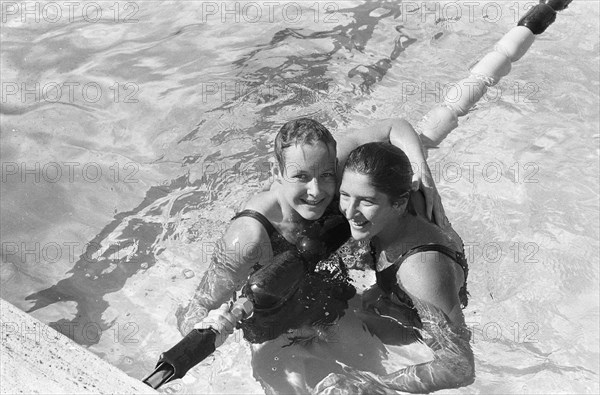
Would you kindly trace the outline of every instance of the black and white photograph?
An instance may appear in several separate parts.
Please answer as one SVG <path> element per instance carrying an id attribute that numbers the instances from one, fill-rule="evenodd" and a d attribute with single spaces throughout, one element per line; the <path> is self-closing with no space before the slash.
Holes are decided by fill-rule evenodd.
<path id="1" fill-rule="evenodd" d="M 333 0 L 205 0 L 0 0 L 0 339 L 0 394 L 226 394 L 287 395 L 500 394 L 598 394 L 600 388 L 600 0 Z"/>

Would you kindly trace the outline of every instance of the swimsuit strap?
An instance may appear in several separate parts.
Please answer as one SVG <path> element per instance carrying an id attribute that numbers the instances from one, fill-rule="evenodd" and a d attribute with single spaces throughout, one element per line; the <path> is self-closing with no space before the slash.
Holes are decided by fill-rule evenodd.
<path id="1" fill-rule="evenodd" d="M 465 257 L 462 252 L 458 252 L 446 246 L 439 244 L 429 244 L 416 247 L 411 249 L 401 256 L 398 263 L 398 267 L 410 256 L 422 252 L 430 252 L 432 251 L 439 252 L 447 256 L 459 264 L 465 273 L 465 279 L 468 270 Z"/>
<path id="2" fill-rule="evenodd" d="M 241 217 L 249 217 L 254 219 L 261 223 L 267 232 L 269 238 L 276 230 L 272 224 L 264 215 L 259 212 L 254 210 L 246 209 L 236 214 L 231 220 L 234 220 Z"/>
<path id="3" fill-rule="evenodd" d="M 396 278 L 396 273 L 403 262 L 409 257 L 417 253 L 434 251 L 442 253 L 450 258 L 460 265 L 464 272 L 465 276 L 465 283 L 468 273 L 468 268 L 466 258 L 462 252 L 458 252 L 446 246 L 438 244 L 430 244 L 426 245 L 418 246 L 411 249 L 399 257 L 393 264 L 381 271 L 376 273 L 378 282 L 385 292 L 391 292 L 397 283 Z M 374 258 L 375 256 L 375 252 L 374 247 L 371 243 L 371 251 Z"/>

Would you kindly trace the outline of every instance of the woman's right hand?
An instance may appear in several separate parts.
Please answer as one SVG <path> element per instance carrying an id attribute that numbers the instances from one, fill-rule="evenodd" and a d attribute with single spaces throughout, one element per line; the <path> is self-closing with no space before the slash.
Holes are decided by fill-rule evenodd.
<path id="1" fill-rule="evenodd" d="M 211 310 L 206 317 L 192 327 L 195 329 L 212 329 L 218 333 L 216 338 L 215 347 L 218 347 L 225 342 L 228 336 L 232 334 L 235 329 L 238 320 L 230 311 L 230 307 L 229 303 L 224 303 L 217 309 Z"/>

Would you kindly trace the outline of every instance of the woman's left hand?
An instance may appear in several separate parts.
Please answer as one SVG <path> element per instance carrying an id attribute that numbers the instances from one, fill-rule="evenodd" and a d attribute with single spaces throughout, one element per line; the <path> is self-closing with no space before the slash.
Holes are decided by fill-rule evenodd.
<path id="1" fill-rule="evenodd" d="M 443 228 L 447 225 L 447 220 L 441 200 L 441 198 L 438 192 L 430 170 L 427 164 L 423 163 L 419 169 L 414 173 L 412 183 L 412 190 L 415 191 L 421 189 L 425 197 L 426 211 L 427 218 L 439 226 Z"/>

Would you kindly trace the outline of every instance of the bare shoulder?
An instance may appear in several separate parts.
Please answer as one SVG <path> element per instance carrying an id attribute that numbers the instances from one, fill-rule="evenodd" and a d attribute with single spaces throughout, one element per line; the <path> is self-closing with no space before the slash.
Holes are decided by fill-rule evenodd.
<path id="1" fill-rule="evenodd" d="M 256 194 L 249 198 L 247 202 L 242 207 L 241 211 L 248 210 L 253 210 L 263 215 L 269 219 L 271 213 L 277 209 L 278 205 L 276 194 L 272 191 L 265 191 Z M 244 238 L 256 239 L 257 231 L 264 228 L 260 222 L 250 217 L 239 217 L 232 221 L 227 231 L 227 234 L 234 232 L 246 232 L 248 233 Z"/>
<path id="2" fill-rule="evenodd" d="M 403 283 L 409 288 L 413 288 L 419 285 L 427 285 L 428 289 L 430 285 L 437 286 L 447 282 L 454 277 L 454 266 L 458 266 L 451 258 L 437 251 L 428 251 L 414 254 L 408 257 L 402 264 L 399 269 L 398 274 L 401 278 Z"/>
<path id="3" fill-rule="evenodd" d="M 229 225 L 223 237 L 226 246 L 241 254 L 239 258 L 247 259 L 250 257 L 257 257 L 259 261 L 270 259 L 272 255 L 272 250 L 269 236 L 266 229 L 260 222 L 253 218 L 249 217 L 239 217 L 232 221 Z M 268 219 L 270 214 L 278 205 L 277 200 L 273 192 L 267 191 L 256 194 L 247 201 L 242 210 L 253 210 L 265 215 Z"/>
<path id="4" fill-rule="evenodd" d="M 431 251 L 429 252 L 422 252 L 412 255 L 405 260 L 400 267 L 397 273 L 397 280 L 400 285 L 411 297 L 427 302 L 442 309 L 452 320 L 460 320 L 461 315 L 458 313 L 460 304 L 458 297 L 458 292 L 464 281 L 464 275 L 460 266 L 449 257 L 437 251 Z"/>

